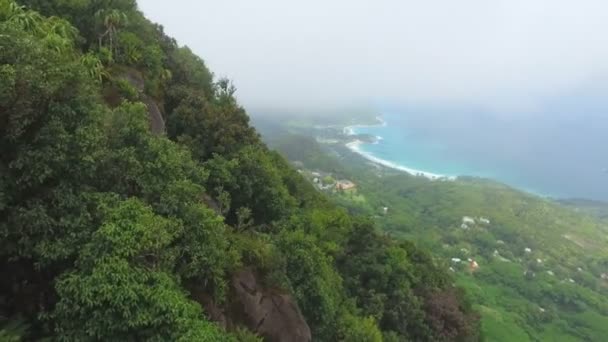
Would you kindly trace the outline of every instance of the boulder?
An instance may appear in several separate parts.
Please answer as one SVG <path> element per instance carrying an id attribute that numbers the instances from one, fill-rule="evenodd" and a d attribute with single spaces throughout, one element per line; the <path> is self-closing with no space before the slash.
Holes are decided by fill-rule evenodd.
<path id="1" fill-rule="evenodd" d="M 121 72 L 119 77 L 128 82 L 138 91 L 141 101 L 147 106 L 151 132 L 157 135 L 161 135 L 165 133 L 165 123 L 161 112 L 157 104 L 151 97 L 144 93 L 145 87 L 145 81 L 143 75 L 139 72 L 133 69 L 127 69 Z"/>
<path id="2" fill-rule="evenodd" d="M 289 295 L 265 289 L 259 284 L 254 273 L 250 270 L 246 269 L 234 274 L 231 284 L 235 295 L 232 311 L 236 311 L 246 326 L 268 341 L 308 342 L 312 340 L 310 329 L 293 298 Z"/>
<path id="3" fill-rule="evenodd" d="M 150 127 L 151 132 L 157 135 L 161 135 L 165 133 L 165 123 L 160 110 L 155 102 L 148 96 L 144 94 L 141 94 L 143 102 L 147 106 L 149 115 Z"/>

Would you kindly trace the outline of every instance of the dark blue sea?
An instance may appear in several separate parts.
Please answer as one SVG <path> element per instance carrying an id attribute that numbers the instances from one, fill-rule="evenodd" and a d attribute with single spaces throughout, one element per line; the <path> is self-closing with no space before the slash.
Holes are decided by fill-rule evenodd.
<path id="1" fill-rule="evenodd" d="M 468 110 L 448 108 L 433 108 L 384 106 L 379 113 L 385 125 L 352 128 L 357 133 L 365 133 L 380 137 L 376 144 L 361 144 L 358 149 L 364 154 L 391 164 L 426 172 L 447 176 L 469 175 L 490 178 L 538 195 L 557 198 L 582 198 L 608 201 L 608 110 L 602 106 L 591 105 L 581 106 L 566 102 L 560 102 L 540 110 L 513 114 L 479 110 Z"/>

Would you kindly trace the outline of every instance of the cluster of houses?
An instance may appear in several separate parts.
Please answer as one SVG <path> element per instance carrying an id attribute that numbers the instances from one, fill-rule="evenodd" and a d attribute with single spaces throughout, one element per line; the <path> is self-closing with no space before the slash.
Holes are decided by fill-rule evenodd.
<path id="1" fill-rule="evenodd" d="M 351 191 L 356 189 L 356 184 L 350 180 L 344 179 L 334 180 L 332 174 L 324 172 L 318 171 L 314 171 L 309 173 L 310 179 L 317 189 L 322 190 L 330 190 Z M 297 169 L 300 174 L 309 174 L 301 169 Z"/>
<path id="2" fill-rule="evenodd" d="M 468 262 L 468 268 L 469 272 L 474 272 L 479 269 L 479 264 L 474 259 L 470 258 L 469 257 L 466 261 Z M 461 258 L 457 258 L 451 258 L 451 262 L 454 264 L 461 264 L 465 262 Z M 448 268 L 453 272 L 457 271 L 453 267 Z"/>
<path id="3" fill-rule="evenodd" d="M 482 226 L 489 226 L 491 223 L 490 219 L 483 217 L 463 216 L 460 223 L 461 223 L 460 227 L 465 230 Z M 479 264 L 471 258 L 464 260 L 454 256 L 451 261 L 450 271 L 455 272 L 459 269 L 463 269 L 462 265 L 466 265 L 467 270 L 472 273 L 479 269 Z M 536 262 L 537 265 L 545 265 L 547 260 L 544 260 L 535 256 L 533 249 L 529 247 L 523 247 L 523 254 L 527 256 L 526 258 L 535 257 L 531 260 Z M 499 251 L 495 249 L 493 253 L 493 257 L 505 262 L 510 262 L 512 261 L 500 255 Z M 566 277 L 561 280 L 562 283 L 566 283 L 575 284 L 576 282 L 572 277 Z M 524 271 L 524 276 L 532 278 L 536 276 L 535 272 L 529 270 Z M 608 282 L 608 273 L 603 273 L 598 277 L 603 281 Z M 551 270 L 545 270 L 546 275 L 555 276 L 557 275 Z M 496 240 L 496 245 L 506 245 L 506 243 L 502 240 Z M 461 248 L 461 252 L 466 255 L 470 252 L 465 248 Z M 579 272 L 584 272 L 583 268 L 579 267 L 575 269 Z M 522 258 L 518 258 L 517 261 L 522 263 Z"/>
<path id="4" fill-rule="evenodd" d="M 352 181 L 348 180 L 338 180 L 337 182 L 336 180 L 335 188 L 338 190 L 352 190 L 356 188 L 356 186 Z"/>
<path id="5" fill-rule="evenodd" d="M 466 230 L 470 229 L 471 226 L 475 226 L 477 224 L 488 225 L 492 222 L 487 218 L 483 217 L 475 218 L 468 216 L 463 216 L 461 226 L 461 228 Z"/>

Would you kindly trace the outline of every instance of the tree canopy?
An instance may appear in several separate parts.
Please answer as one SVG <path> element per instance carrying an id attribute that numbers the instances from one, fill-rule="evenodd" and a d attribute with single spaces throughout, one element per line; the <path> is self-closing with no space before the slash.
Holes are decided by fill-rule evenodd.
<path id="1" fill-rule="evenodd" d="M 233 311 L 238 299 L 231 286 L 236 270 L 253 269 L 264 288 L 293 296 L 317 341 L 348 341 L 478 339 L 476 317 L 452 289 L 448 276 L 434 265 L 433 257 L 411 259 L 423 253 L 381 236 L 367 219 L 349 216 L 316 191 L 282 157 L 262 144 L 246 113 L 234 97 L 235 88 L 228 80 L 216 79 L 203 62 L 186 47 L 180 47 L 157 25 L 147 21 L 133 0 L 20 1 L 0 0 L 0 280 L 0 337 L 15 340 L 55 339 L 68 341 L 111 340 L 255 341 L 257 330 Z M 153 108 L 159 110 L 167 134 L 150 130 Z M 213 315 L 217 311 L 225 313 L 222 321 Z M 438 298 L 448 298 L 446 308 Z"/>

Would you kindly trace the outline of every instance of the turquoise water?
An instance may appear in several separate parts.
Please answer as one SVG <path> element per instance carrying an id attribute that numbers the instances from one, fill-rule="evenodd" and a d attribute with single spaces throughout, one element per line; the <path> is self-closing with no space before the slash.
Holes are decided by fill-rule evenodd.
<path id="1" fill-rule="evenodd" d="M 603 111 L 596 113 L 587 110 L 586 115 L 573 116 L 563 112 L 546 115 L 535 113 L 521 115 L 502 115 L 471 111 L 450 112 L 441 110 L 391 108 L 382 110 L 382 117 L 387 125 L 354 128 L 355 132 L 382 137 L 376 144 L 362 144 L 359 149 L 365 154 L 405 167 L 447 176 L 469 175 L 494 179 L 527 191 L 546 196 L 565 198 L 576 197 L 603 200 L 608 200 L 608 144 L 608 119 Z"/>

